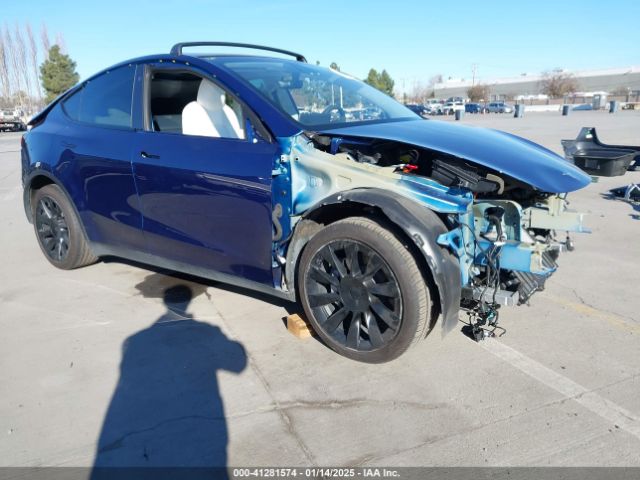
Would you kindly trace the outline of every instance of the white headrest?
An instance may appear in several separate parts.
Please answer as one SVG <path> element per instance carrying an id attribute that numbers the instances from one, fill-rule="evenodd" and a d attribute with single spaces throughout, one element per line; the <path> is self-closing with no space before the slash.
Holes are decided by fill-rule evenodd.
<path id="1" fill-rule="evenodd" d="M 197 102 L 209 111 L 216 110 L 220 110 L 224 107 L 226 100 L 226 96 L 224 91 L 216 85 L 207 79 L 203 79 L 200 84 L 197 96 Z"/>

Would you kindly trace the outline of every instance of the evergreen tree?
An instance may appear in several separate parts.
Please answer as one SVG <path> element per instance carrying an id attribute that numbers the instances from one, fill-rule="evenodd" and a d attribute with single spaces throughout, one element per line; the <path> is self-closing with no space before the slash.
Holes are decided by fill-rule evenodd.
<path id="1" fill-rule="evenodd" d="M 393 96 L 393 91 L 395 83 L 386 70 L 383 69 L 380 75 L 380 87 L 379 89 L 390 96 Z"/>
<path id="2" fill-rule="evenodd" d="M 364 82 L 375 88 L 379 88 L 379 75 L 377 71 L 373 68 L 371 68 L 368 73 L 368 75 Z"/>
<path id="3" fill-rule="evenodd" d="M 40 75 L 43 88 L 46 93 L 46 102 L 49 103 L 59 95 L 77 83 L 79 79 L 79 75 L 75 70 L 76 64 L 67 54 L 61 54 L 59 45 L 53 45 L 49 50 L 47 58 L 40 67 Z"/>
<path id="4" fill-rule="evenodd" d="M 364 81 L 368 84 L 392 97 L 393 95 L 393 90 L 395 83 L 386 70 L 384 70 L 379 74 L 375 69 L 371 68 L 369 72 L 367 77 Z"/>

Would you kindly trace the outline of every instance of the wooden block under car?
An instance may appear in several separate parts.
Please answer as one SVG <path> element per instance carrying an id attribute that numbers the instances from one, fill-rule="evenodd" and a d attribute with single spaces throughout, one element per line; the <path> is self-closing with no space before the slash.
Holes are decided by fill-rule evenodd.
<path id="1" fill-rule="evenodd" d="M 310 325 L 301 317 L 297 314 L 293 314 L 286 317 L 287 328 L 292 334 L 301 339 L 311 337 L 314 333 Z"/>

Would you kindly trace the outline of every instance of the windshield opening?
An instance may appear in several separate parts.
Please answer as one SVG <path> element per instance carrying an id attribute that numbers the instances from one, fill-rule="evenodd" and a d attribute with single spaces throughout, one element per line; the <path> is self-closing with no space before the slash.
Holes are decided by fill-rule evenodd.
<path id="1" fill-rule="evenodd" d="M 357 79 L 333 70 L 300 62 L 272 59 L 215 59 L 242 78 L 277 108 L 305 127 L 320 128 L 336 128 L 353 123 L 365 123 L 405 119 L 418 119 L 417 115 L 387 95 Z"/>

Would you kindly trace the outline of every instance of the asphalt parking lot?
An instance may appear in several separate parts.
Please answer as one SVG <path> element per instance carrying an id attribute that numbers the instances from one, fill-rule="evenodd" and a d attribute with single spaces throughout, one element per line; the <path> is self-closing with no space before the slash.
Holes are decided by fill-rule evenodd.
<path id="1" fill-rule="evenodd" d="M 0 133 L 0 266 L 0 466 L 75 466 L 108 465 L 124 457 L 129 465 L 210 465 L 214 464 L 276 466 L 640 466 L 640 207 L 604 197 L 606 190 L 640 180 L 640 172 L 629 172 L 623 177 L 605 178 L 570 196 L 572 208 L 590 213 L 588 223 L 594 233 L 574 236 L 576 251 L 560 256 L 560 268 L 529 306 L 501 310 L 501 325 L 508 331 L 502 338 L 477 344 L 457 330 L 442 339 L 439 331 L 397 361 L 382 365 L 365 365 L 341 358 L 315 339 L 297 340 L 282 323 L 292 305 L 222 285 L 174 276 L 112 260 L 74 271 L 58 271 L 44 259 L 23 213 L 20 180 L 19 134 Z M 560 138 L 574 138 L 582 126 L 594 126 L 605 143 L 640 143 L 640 111 L 611 114 L 603 112 L 531 113 L 518 120 L 509 115 L 465 115 L 463 122 L 505 130 L 529 138 L 561 153 Z M 183 294 L 164 303 L 165 290 L 180 285 Z M 173 337 L 172 329 L 190 322 Z"/>

